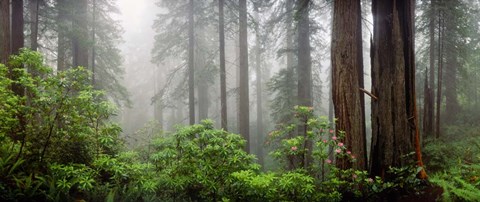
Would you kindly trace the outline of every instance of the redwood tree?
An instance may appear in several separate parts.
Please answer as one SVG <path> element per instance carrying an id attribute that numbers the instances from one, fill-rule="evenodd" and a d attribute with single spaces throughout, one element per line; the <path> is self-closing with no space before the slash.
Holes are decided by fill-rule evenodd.
<path id="1" fill-rule="evenodd" d="M 88 35 L 87 16 L 88 0 L 76 0 L 75 3 L 74 12 L 73 27 L 74 33 L 72 39 L 73 66 L 75 67 L 79 66 L 88 67 Z"/>
<path id="2" fill-rule="evenodd" d="M 372 72 L 372 92 L 378 99 L 372 101 L 372 139 L 370 161 L 370 174 L 388 178 L 386 171 L 391 167 L 398 167 L 405 166 L 408 162 L 407 154 L 415 152 L 418 165 L 422 166 L 419 138 L 418 125 L 415 97 L 415 77 L 413 21 L 414 5 L 414 0 L 393 0 L 389 1 L 379 0 L 373 0 L 372 5 L 372 11 L 374 18 L 374 26 L 373 41 L 371 55 L 373 61 Z M 422 170 L 420 177 L 425 179 L 426 175 Z"/>
<path id="3" fill-rule="evenodd" d="M 345 131 L 345 137 L 342 141 L 347 145 L 348 149 L 357 156 L 357 161 L 353 164 L 344 159 L 338 159 L 337 164 L 340 168 L 347 169 L 345 168 L 367 169 L 367 164 L 365 126 L 364 110 L 362 93 L 360 89 L 363 85 L 362 33 L 361 26 L 361 13 L 360 0 L 335 0 L 334 5 L 332 45 L 332 61 L 333 73 L 332 77 L 333 81 L 333 101 L 336 120 L 336 131 Z"/>
<path id="4" fill-rule="evenodd" d="M 250 145 L 249 124 L 249 97 L 248 74 L 248 43 L 247 34 L 248 36 L 247 27 L 247 4 L 246 0 L 240 0 L 239 3 L 239 50 L 240 54 L 239 63 L 239 82 L 240 80 L 239 87 L 239 131 L 242 136 L 247 140 L 246 147 L 246 151 L 250 154 Z"/>
<path id="5" fill-rule="evenodd" d="M 257 18 L 257 23 L 255 23 L 255 31 L 256 37 L 255 48 L 255 63 L 256 69 L 255 67 L 256 75 L 256 99 L 257 114 L 256 118 L 257 124 L 256 146 L 257 150 L 258 161 L 260 165 L 264 166 L 263 147 L 263 142 L 264 140 L 263 135 L 264 131 L 263 126 L 264 125 L 263 120 L 263 116 L 264 110 L 263 112 L 262 89 L 262 59 L 261 42 L 260 40 L 261 36 L 259 23 L 260 25 L 259 10 L 259 5 L 255 5 L 254 8 L 255 13 L 254 14 L 256 20 Z"/>
<path id="6" fill-rule="evenodd" d="M 297 67 L 298 91 L 297 90 L 298 98 L 298 105 L 312 107 L 313 103 L 312 96 L 312 82 L 311 59 L 310 34 L 309 15 L 310 4 L 310 0 L 298 0 L 296 5 L 298 22 L 297 27 L 297 36 L 298 48 L 297 53 L 298 63 Z M 303 166 L 306 168 L 311 164 L 312 160 L 312 142 L 306 138 L 305 146 L 307 151 L 305 152 L 303 160 Z M 299 125 L 299 135 L 307 136 L 306 131 L 306 127 L 305 123 L 304 123 Z M 306 122 L 306 119 L 301 121 Z"/>
<path id="7" fill-rule="evenodd" d="M 12 0 L 11 3 L 12 8 L 11 25 L 11 50 L 12 54 L 19 54 L 20 49 L 24 47 L 24 19 L 23 12 L 23 0 Z"/>
<path id="8" fill-rule="evenodd" d="M 39 1 L 41 0 L 29 0 L 30 20 L 30 31 L 31 29 L 30 38 L 30 47 L 31 49 L 36 51 L 38 47 L 38 27 L 39 7 Z"/>
<path id="9" fill-rule="evenodd" d="M 219 46 L 220 54 L 220 80 L 221 102 L 221 127 L 225 130 L 227 130 L 227 114 L 226 83 L 226 79 L 225 58 L 225 31 L 224 24 L 225 26 L 224 19 L 224 0 L 218 0 L 219 2 L 219 40 L 220 48 Z"/>
<path id="10" fill-rule="evenodd" d="M 10 54 L 10 11 L 9 0 L 0 0 L 0 63 L 4 63 L 3 64 L 7 63 L 8 58 Z"/>
<path id="11" fill-rule="evenodd" d="M 192 126 L 195 122 L 195 112 L 194 91 L 194 38 L 194 4 L 193 0 L 189 1 L 188 23 L 188 36 L 189 40 L 188 49 L 188 78 L 189 100 L 189 122 Z"/>

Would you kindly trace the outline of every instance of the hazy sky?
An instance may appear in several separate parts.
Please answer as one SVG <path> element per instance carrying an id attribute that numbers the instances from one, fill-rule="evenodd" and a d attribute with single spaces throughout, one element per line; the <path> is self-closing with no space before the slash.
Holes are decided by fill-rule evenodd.
<path id="1" fill-rule="evenodd" d="M 130 98 L 132 102 L 132 108 L 123 110 L 122 122 L 125 133 L 130 134 L 136 131 L 153 118 L 153 108 L 150 104 L 155 91 L 152 86 L 153 80 L 154 65 L 150 63 L 151 57 L 151 50 L 153 46 L 154 38 L 154 32 L 152 28 L 153 22 L 159 9 L 155 4 L 156 0 L 118 0 L 117 4 L 122 14 L 118 17 L 124 30 L 123 37 L 124 43 L 119 46 L 122 52 L 124 59 L 123 65 L 125 69 L 124 84 L 130 94 Z"/>

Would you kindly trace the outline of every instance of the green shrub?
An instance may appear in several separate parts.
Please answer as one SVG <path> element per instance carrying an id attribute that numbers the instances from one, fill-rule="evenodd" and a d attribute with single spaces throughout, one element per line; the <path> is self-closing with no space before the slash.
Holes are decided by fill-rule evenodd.
<path id="1" fill-rule="evenodd" d="M 231 173 L 244 170 L 259 170 L 259 165 L 252 163 L 254 159 L 254 155 L 248 155 L 244 150 L 246 141 L 238 135 L 221 130 L 214 129 L 212 121 L 206 120 L 199 124 L 180 128 L 171 137 L 156 139 L 154 146 L 157 152 L 152 155 L 152 159 L 155 165 L 159 178 L 159 190 L 162 190 L 161 196 L 166 198 L 200 200 L 200 199 L 219 200 L 227 194 L 226 185 Z"/>
<path id="2" fill-rule="evenodd" d="M 23 49 L 19 55 L 12 55 L 7 66 L 0 64 L 0 116 L 0 160 L 2 167 L 12 171 L 1 173 L 0 194 L 0 200 L 8 200 L 12 198 L 19 200 L 54 200 L 68 200 L 75 195 L 82 195 L 86 197 L 94 190 L 96 182 L 96 172 L 90 165 L 101 155 L 114 155 L 118 152 L 122 145 L 118 136 L 121 130 L 118 125 L 110 123 L 109 119 L 116 111 L 114 105 L 109 102 L 101 91 L 94 90 L 90 82 L 91 75 L 85 68 L 79 67 L 55 73 L 51 68 L 45 66 L 42 58 L 39 53 Z M 23 89 L 25 93 L 21 95 L 15 94 L 11 89 L 12 85 Z M 10 69 L 14 73 L 14 81 L 6 74 Z"/>

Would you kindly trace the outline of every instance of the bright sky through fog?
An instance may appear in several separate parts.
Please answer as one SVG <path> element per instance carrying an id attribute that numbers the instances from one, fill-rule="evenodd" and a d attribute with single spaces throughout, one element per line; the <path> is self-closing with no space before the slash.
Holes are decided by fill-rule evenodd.
<path id="1" fill-rule="evenodd" d="M 121 14 L 120 18 L 124 27 L 127 26 L 131 26 L 136 24 L 139 25 L 138 21 L 142 20 L 141 16 L 143 11 L 145 10 L 145 5 L 146 7 L 145 1 L 150 1 L 148 0 L 118 0 L 118 6 L 121 12 Z"/>

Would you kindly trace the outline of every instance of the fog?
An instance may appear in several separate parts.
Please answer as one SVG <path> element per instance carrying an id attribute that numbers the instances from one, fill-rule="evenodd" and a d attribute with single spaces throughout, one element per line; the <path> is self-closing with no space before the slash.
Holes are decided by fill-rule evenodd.
<path id="1" fill-rule="evenodd" d="M 438 201 L 480 201 L 480 21 L 480 1 L 473 0 L 197 0 L 0 0 L 0 201 Z"/>

